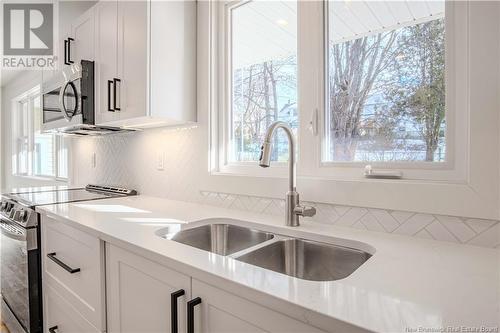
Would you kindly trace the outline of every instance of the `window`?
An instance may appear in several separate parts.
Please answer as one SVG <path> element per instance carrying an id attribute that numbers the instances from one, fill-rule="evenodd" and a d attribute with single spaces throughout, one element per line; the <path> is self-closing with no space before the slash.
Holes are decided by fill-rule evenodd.
<path id="1" fill-rule="evenodd" d="M 13 174 L 24 176 L 31 176 L 60 179 L 64 179 L 68 178 L 67 163 L 68 156 L 65 138 L 52 134 L 42 133 L 41 128 L 42 118 L 41 107 L 41 101 L 39 88 L 35 88 L 19 97 L 14 100 L 13 117 L 13 153 L 12 166 Z"/>
<path id="2" fill-rule="evenodd" d="M 260 149 L 266 130 L 272 122 L 279 120 L 289 123 L 296 134 L 298 126 L 297 91 L 297 10 L 295 1 L 250 1 L 227 7 L 229 18 L 229 53 L 230 59 L 229 63 L 230 83 L 229 102 L 227 162 L 242 162 L 255 161 L 259 158 Z M 272 160 L 285 162 L 288 158 L 288 149 L 285 133 L 279 133 L 275 139 Z"/>
<path id="3" fill-rule="evenodd" d="M 320 177 L 345 179 L 362 178 L 365 166 L 369 164 L 381 169 L 399 169 L 407 179 L 441 180 L 463 179 L 466 171 L 466 152 L 456 148 L 466 144 L 467 138 L 456 133 L 465 133 L 467 124 L 467 107 L 462 98 L 466 84 L 457 77 L 467 77 L 467 36 L 462 32 L 468 8 L 443 0 L 423 1 L 356 1 L 326 0 L 322 2 L 296 1 L 255 1 L 218 2 L 217 50 L 215 54 L 218 89 L 216 93 L 217 129 L 212 128 L 218 149 L 214 154 L 214 172 L 279 176 L 286 173 L 285 167 L 267 171 L 259 170 L 257 163 L 264 134 L 273 121 L 280 120 L 289 124 L 297 136 L 299 174 Z M 284 162 L 289 158 L 285 134 L 278 130 L 273 147 L 273 161 Z M 285 163 L 274 163 L 279 167 Z"/>
<path id="4" fill-rule="evenodd" d="M 379 1 L 375 2 L 359 1 L 330 1 L 328 2 L 327 77 L 327 97 L 324 161 L 349 162 L 380 162 L 411 161 L 444 162 L 446 155 L 445 86 L 445 1 Z"/>

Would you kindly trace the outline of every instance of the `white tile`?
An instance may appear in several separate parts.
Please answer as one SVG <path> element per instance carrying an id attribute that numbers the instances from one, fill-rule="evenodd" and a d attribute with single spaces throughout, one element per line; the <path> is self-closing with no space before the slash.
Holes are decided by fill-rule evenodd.
<path id="1" fill-rule="evenodd" d="M 468 242 L 468 244 L 483 246 L 488 247 L 497 247 L 500 243 L 500 224 L 498 224 L 493 227 L 484 231 L 484 232 L 480 234 Z"/>
<path id="2" fill-rule="evenodd" d="M 481 233 L 499 221 L 480 219 L 466 219 L 465 223 L 469 226 L 477 233 Z"/>
<path id="3" fill-rule="evenodd" d="M 352 225 L 353 229 L 354 228 L 362 230 L 367 230 L 366 226 L 362 223 L 360 222 L 362 221 L 359 221 Z"/>
<path id="4" fill-rule="evenodd" d="M 346 226 L 350 226 L 359 221 L 361 217 L 362 217 L 367 213 L 367 209 L 364 208 L 352 207 L 334 223 L 337 225 Z"/>
<path id="5" fill-rule="evenodd" d="M 399 223 L 396 220 L 387 210 L 377 209 L 370 209 L 369 211 L 377 220 L 384 228 L 385 230 L 389 232 L 393 232 L 395 229 L 399 227 Z"/>
<path id="6" fill-rule="evenodd" d="M 461 242 L 464 243 L 473 238 L 476 234 L 472 229 L 463 222 L 460 218 L 456 217 L 448 216 L 444 216 L 440 215 L 435 217 Z"/>
<path id="7" fill-rule="evenodd" d="M 386 232 L 384 228 L 382 226 L 373 215 L 369 212 L 363 216 L 360 220 L 361 223 L 365 225 L 367 229 L 371 231 Z"/>
<path id="8" fill-rule="evenodd" d="M 411 217 L 402 225 L 394 231 L 394 233 L 408 235 L 413 235 L 425 227 L 429 224 L 434 220 L 434 216 L 427 214 L 416 214 Z"/>
<path id="9" fill-rule="evenodd" d="M 316 210 L 316 214 L 313 218 L 313 220 L 320 223 L 331 224 L 335 223 L 339 217 L 338 213 L 334 209 L 333 205 L 327 204 L 317 203 L 315 206 Z"/>
<path id="10" fill-rule="evenodd" d="M 413 215 L 415 214 L 415 213 L 403 211 L 392 211 L 391 214 L 400 224 L 402 224 L 406 221 Z"/>
<path id="11" fill-rule="evenodd" d="M 334 205 L 334 208 L 336 212 L 337 212 L 339 216 L 341 216 L 347 213 L 352 207 L 346 206 Z"/>
<path id="12" fill-rule="evenodd" d="M 442 241 L 454 242 L 456 243 L 459 241 L 437 220 L 435 220 L 424 228 L 431 234 L 431 235 L 434 239 Z"/>
<path id="13" fill-rule="evenodd" d="M 415 234 L 415 237 L 427 239 L 434 239 L 431 235 L 426 229 L 422 229 L 422 230 Z"/>

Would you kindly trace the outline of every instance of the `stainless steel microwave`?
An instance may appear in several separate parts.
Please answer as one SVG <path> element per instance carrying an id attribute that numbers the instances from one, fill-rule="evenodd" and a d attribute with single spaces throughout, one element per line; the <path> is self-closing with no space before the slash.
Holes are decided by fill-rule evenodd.
<path id="1" fill-rule="evenodd" d="M 44 131 L 63 131 L 64 129 L 82 125 L 95 125 L 94 85 L 94 61 L 83 60 L 79 63 L 65 68 L 62 72 L 64 79 L 59 81 L 57 79 L 46 83 L 43 87 L 42 114 L 42 127 Z"/>

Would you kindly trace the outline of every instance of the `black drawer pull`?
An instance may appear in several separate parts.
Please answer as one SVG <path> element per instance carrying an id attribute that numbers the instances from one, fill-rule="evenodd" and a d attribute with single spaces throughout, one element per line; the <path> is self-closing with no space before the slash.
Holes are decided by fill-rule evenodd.
<path id="1" fill-rule="evenodd" d="M 66 38 L 64 41 L 64 64 L 66 65 L 70 65 L 70 64 L 67 59 L 69 57 L 67 56 L 68 50 L 68 46 L 69 42 Z"/>
<path id="2" fill-rule="evenodd" d="M 184 295 L 185 295 L 185 291 L 182 289 L 176 291 L 171 294 L 171 332 L 174 333 L 178 333 L 178 298 Z"/>
<path id="3" fill-rule="evenodd" d="M 108 94 L 107 98 L 108 106 L 108 111 L 114 112 L 115 110 L 111 108 L 111 86 L 113 85 L 113 81 L 112 80 L 108 80 L 107 83 L 108 83 L 107 90 Z"/>
<path id="4" fill-rule="evenodd" d="M 75 62 L 71 60 L 71 42 L 75 40 L 72 38 L 68 38 L 68 52 L 67 56 L 68 62 L 69 64 L 73 64 Z"/>
<path id="5" fill-rule="evenodd" d="M 50 333 L 57 333 L 58 326 L 57 325 L 52 327 L 51 327 L 48 329 Z"/>
<path id="6" fill-rule="evenodd" d="M 199 297 L 197 297 L 187 302 L 187 333 L 194 333 L 194 307 L 202 303 L 202 299 Z"/>
<path id="7" fill-rule="evenodd" d="M 47 257 L 71 274 L 78 273 L 76 272 L 80 272 L 80 268 L 72 268 L 58 259 L 56 256 L 56 252 L 51 253 L 47 254 Z"/>
<path id="8" fill-rule="evenodd" d="M 117 101 L 120 102 L 121 97 L 120 95 L 118 99 L 117 97 L 117 91 L 118 83 L 120 83 L 120 87 L 119 93 L 121 93 L 121 80 L 117 78 L 113 78 L 113 109 L 117 111 L 121 111 L 121 104 L 117 106 Z"/>

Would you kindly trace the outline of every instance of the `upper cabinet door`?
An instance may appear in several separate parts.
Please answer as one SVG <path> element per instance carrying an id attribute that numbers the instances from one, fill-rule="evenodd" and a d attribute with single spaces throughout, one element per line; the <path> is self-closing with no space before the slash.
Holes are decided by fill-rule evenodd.
<path id="1" fill-rule="evenodd" d="M 196 1 L 151 1 L 151 103 L 150 108 L 152 117 L 166 119 L 172 125 L 193 122 L 197 121 L 196 112 L 196 53 L 197 5 Z"/>
<path id="2" fill-rule="evenodd" d="M 114 98 L 114 91 L 117 90 L 114 81 L 117 77 L 117 14 L 118 8 L 117 1 L 101 1 L 96 5 L 95 12 L 95 27 L 96 31 L 95 36 L 95 80 L 96 100 L 95 104 L 96 124 L 119 120 L 119 111 L 115 111 Z"/>
<path id="3" fill-rule="evenodd" d="M 122 120 L 147 116 L 148 112 L 147 98 L 148 94 L 148 79 L 149 75 L 148 52 L 149 45 L 148 40 L 148 19 L 149 1 L 118 1 L 118 37 L 117 41 L 118 49 L 117 59 L 118 69 L 118 76 L 119 80 L 117 88 L 117 102 L 120 109 L 120 119 Z"/>
<path id="4" fill-rule="evenodd" d="M 95 56 L 94 51 L 95 47 L 94 45 L 95 27 L 94 8 L 91 8 L 73 22 L 71 29 L 71 38 L 69 46 L 69 52 L 68 57 L 71 62 L 78 63 L 82 60 L 88 60 L 93 61 Z"/>

